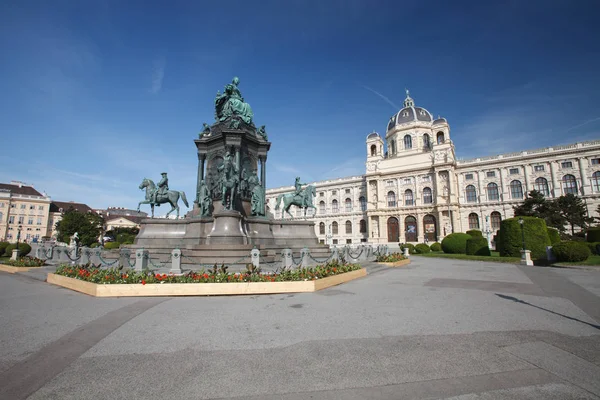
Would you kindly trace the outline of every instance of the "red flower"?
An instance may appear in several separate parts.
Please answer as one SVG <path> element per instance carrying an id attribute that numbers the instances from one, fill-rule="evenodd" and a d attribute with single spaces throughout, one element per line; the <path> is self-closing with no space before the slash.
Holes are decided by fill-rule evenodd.
<path id="1" fill-rule="evenodd" d="M 147 284 L 146 283 L 145 279 L 144 281 L 143 279 L 141 283 L 143 284 L 141 285 L 143 285 Z"/>

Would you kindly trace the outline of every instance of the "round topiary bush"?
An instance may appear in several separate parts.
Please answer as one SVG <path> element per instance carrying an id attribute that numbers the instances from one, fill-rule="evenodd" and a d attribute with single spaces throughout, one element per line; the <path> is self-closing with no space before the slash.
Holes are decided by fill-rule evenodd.
<path id="1" fill-rule="evenodd" d="M 487 239 L 482 237 L 474 236 L 467 240 L 466 247 L 466 254 L 469 255 L 488 256 L 492 256 L 488 244 Z"/>
<path id="2" fill-rule="evenodd" d="M 587 242 L 600 242 L 600 227 L 592 227 L 594 228 L 589 228 L 587 231 L 586 238 Z"/>
<path id="3" fill-rule="evenodd" d="M 446 236 L 442 241 L 441 246 L 444 253 L 455 254 L 466 254 L 466 243 L 472 236 L 465 233 L 453 233 Z"/>
<path id="4" fill-rule="evenodd" d="M 576 262 L 585 261 L 591 254 L 590 250 L 586 244 L 581 242 L 575 241 L 571 241 L 567 242 L 562 242 L 557 244 L 552 247 L 552 250 L 557 260 L 561 262 Z"/>
<path id="5" fill-rule="evenodd" d="M 547 231 L 551 244 L 552 245 L 553 245 L 560 242 L 561 241 L 559 232 L 556 228 L 548 227 L 547 226 Z"/>
<path id="6" fill-rule="evenodd" d="M 19 257 L 23 257 L 27 255 L 31 252 L 31 247 L 29 244 L 25 243 L 19 243 Z M 16 243 L 12 244 L 9 244 L 5 249 L 4 256 L 8 257 L 12 256 L 12 251 L 17 248 Z"/>
<path id="7" fill-rule="evenodd" d="M 415 246 L 413 244 L 409 243 L 403 243 L 405 244 L 401 244 L 400 247 L 401 251 L 404 251 L 404 248 L 408 248 L 409 250 L 409 254 L 416 254 Z"/>
<path id="8" fill-rule="evenodd" d="M 593 255 L 597 255 L 599 254 L 600 246 L 600 242 L 585 242 L 590 250 L 591 254 Z"/>
<path id="9" fill-rule="evenodd" d="M 498 240 L 496 244 L 496 249 L 501 256 L 514 257 L 520 257 L 523 244 L 521 226 L 518 218 L 522 218 L 524 222 L 523 227 L 523 231 L 525 238 L 525 245 L 526 249 L 531 251 L 531 259 L 540 259 L 546 257 L 546 247 L 550 246 L 550 242 L 545 221 L 539 218 L 525 216 L 506 219 L 501 222 L 500 230 L 497 232 Z"/>
<path id="10" fill-rule="evenodd" d="M 419 254 L 425 254 L 430 252 L 431 251 L 429 246 L 427 244 L 421 243 L 423 244 L 417 244 L 415 247 L 416 252 Z"/>
<path id="11" fill-rule="evenodd" d="M 0 242 L 0 256 L 3 256 L 5 252 L 6 248 L 10 243 L 8 242 Z"/>
<path id="12" fill-rule="evenodd" d="M 442 247 L 440 243 L 436 242 L 430 246 L 430 250 L 433 252 L 438 252 L 442 251 Z"/>
<path id="13" fill-rule="evenodd" d="M 471 236 L 476 237 L 483 237 L 482 232 L 480 230 L 474 229 L 472 230 L 468 230 L 466 233 Z"/>
<path id="14" fill-rule="evenodd" d="M 108 250 L 116 249 L 120 249 L 119 248 L 121 244 L 117 242 L 107 242 L 109 243 L 105 243 L 104 248 Z"/>

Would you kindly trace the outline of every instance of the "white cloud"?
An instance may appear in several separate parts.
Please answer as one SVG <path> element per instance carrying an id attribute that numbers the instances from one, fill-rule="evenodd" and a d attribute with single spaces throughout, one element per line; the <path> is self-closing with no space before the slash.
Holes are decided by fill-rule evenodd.
<path id="1" fill-rule="evenodd" d="M 166 62 L 165 58 L 162 57 L 155 60 L 153 64 L 152 83 L 151 90 L 150 88 L 151 93 L 156 94 L 161 91 L 162 86 L 165 72 Z"/>

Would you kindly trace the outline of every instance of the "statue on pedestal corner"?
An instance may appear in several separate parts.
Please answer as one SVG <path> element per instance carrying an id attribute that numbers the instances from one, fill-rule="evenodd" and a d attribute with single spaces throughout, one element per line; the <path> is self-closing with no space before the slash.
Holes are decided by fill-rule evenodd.
<path id="1" fill-rule="evenodd" d="M 264 189 L 260 183 L 256 171 L 253 171 L 248 179 L 248 184 L 251 189 L 251 215 L 256 216 L 265 216 L 265 194 Z"/>
<path id="2" fill-rule="evenodd" d="M 204 180 L 201 180 L 199 185 L 198 192 L 198 203 L 200 210 L 200 216 L 203 217 L 210 216 L 211 211 L 212 201 L 209 190 Z"/>

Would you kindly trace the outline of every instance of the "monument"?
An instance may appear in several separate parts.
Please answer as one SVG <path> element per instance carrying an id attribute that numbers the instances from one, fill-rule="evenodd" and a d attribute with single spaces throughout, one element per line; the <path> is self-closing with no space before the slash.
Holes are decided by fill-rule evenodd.
<path id="1" fill-rule="evenodd" d="M 256 127 L 252 108 L 244 99 L 239 88 L 240 80 L 236 76 L 224 89 L 223 93 L 217 92 L 215 100 L 215 122 L 211 125 L 204 123 L 202 131 L 194 141 L 198 160 L 196 194 L 192 210 L 182 219 L 161 219 L 149 218 L 141 221 L 141 229 L 132 247 L 148 250 L 151 256 L 166 259 L 174 247 L 182 250 L 182 260 L 187 268 L 215 263 L 234 263 L 255 248 L 261 249 L 261 256 L 267 262 L 277 259 L 284 248 L 291 248 L 294 254 L 300 255 L 302 248 L 307 248 L 316 256 L 326 256 L 329 251 L 327 247 L 318 243 L 314 228 L 314 222 L 303 220 L 274 220 L 265 209 L 266 167 L 267 155 L 271 146 L 265 126 Z M 185 192 L 169 191 L 168 186 L 160 192 L 161 183 L 166 177 L 166 172 L 157 186 L 146 178 L 139 188 L 146 187 L 146 200 L 139 203 L 154 205 L 167 202 L 179 213 L 177 202 L 181 198 L 187 206 Z M 315 193 L 313 186 L 302 189 L 300 178 L 296 178 L 296 192 L 282 197 L 284 211 L 288 211 L 292 204 L 306 208 L 316 208 L 311 204 Z"/>

